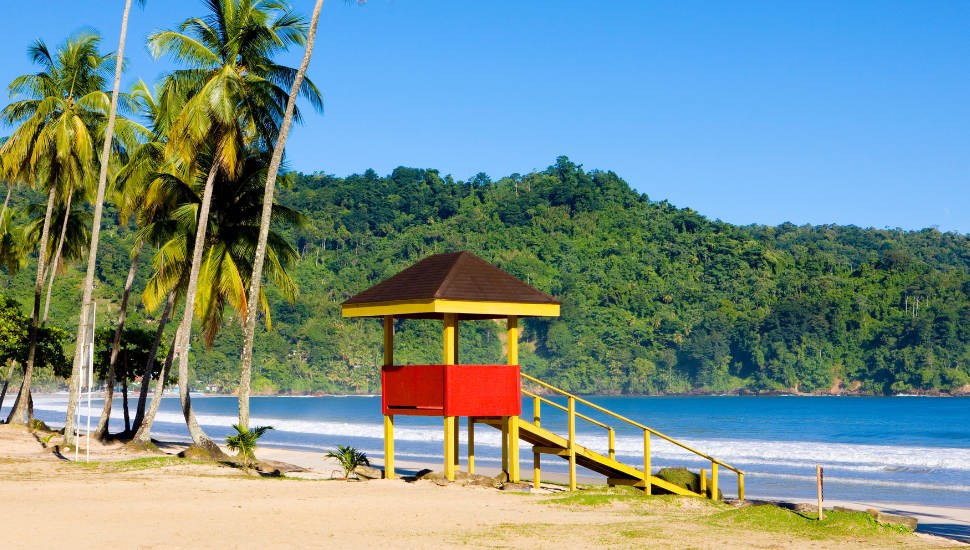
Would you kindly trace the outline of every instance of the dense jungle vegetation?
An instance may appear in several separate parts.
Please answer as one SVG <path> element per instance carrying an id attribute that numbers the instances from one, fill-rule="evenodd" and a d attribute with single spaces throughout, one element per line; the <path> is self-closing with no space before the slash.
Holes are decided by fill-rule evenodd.
<path id="1" fill-rule="evenodd" d="M 870 394 L 958 388 L 970 382 L 970 244 L 969 236 L 935 230 L 865 229 L 853 226 L 734 226 L 638 193 L 615 173 L 585 169 L 562 156 L 547 170 L 493 180 L 483 173 L 461 182 L 432 169 L 398 168 L 384 178 L 372 170 L 342 178 L 324 174 L 290 174 L 290 187 L 277 191 L 278 202 L 304 214 L 303 222 L 280 231 L 301 255 L 292 271 L 300 296 L 290 303 L 267 285 L 272 327 L 257 326 L 253 388 L 264 393 L 379 392 L 380 321 L 341 319 L 340 302 L 433 253 L 467 249 L 563 301 L 562 318 L 525 320 L 520 358 L 524 371 L 572 391 L 634 394 L 728 389 L 826 391 L 836 385 Z M 239 380 L 240 321 L 230 310 L 210 348 L 199 330 L 193 330 L 192 363 L 198 386 L 232 393 Z M 96 296 L 102 297 L 98 326 L 114 324 L 136 227 L 119 225 L 117 211 L 108 208 L 103 226 Z M 434 321 L 398 320 L 395 358 L 404 363 L 440 363 L 442 330 Z M 502 362 L 504 326 L 493 321 L 462 322 L 462 363 Z M 49 325 L 75 333 L 83 265 L 75 263 L 55 283 Z M 0 292 L 26 305 L 33 299 L 32 269 L 0 278 Z M 129 312 L 128 326 L 151 330 L 158 314 L 139 304 Z M 17 189 L 10 206 L 22 212 L 45 197 L 27 189 Z M 134 286 L 141 292 L 153 270 L 145 261 Z M 53 388 L 58 379 L 41 375 L 41 387 Z"/>

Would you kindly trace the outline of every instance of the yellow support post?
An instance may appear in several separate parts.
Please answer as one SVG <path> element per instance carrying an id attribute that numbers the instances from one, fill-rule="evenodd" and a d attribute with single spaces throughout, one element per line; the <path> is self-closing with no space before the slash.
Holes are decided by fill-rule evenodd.
<path id="1" fill-rule="evenodd" d="M 455 472 L 460 471 L 460 443 L 459 438 L 460 432 L 459 428 L 460 426 L 459 417 L 453 417 L 452 445 L 453 449 L 452 453 L 453 459 L 453 471 Z"/>
<path id="2" fill-rule="evenodd" d="M 503 450 L 507 444 L 508 450 L 503 452 L 503 456 L 507 461 L 509 481 L 518 482 L 520 477 L 519 472 L 520 467 L 519 460 L 519 439 L 518 416 L 506 417 L 507 428 L 504 433 Z M 518 365 L 518 317 L 510 314 L 507 318 L 507 365 Z"/>
<path id="3" fill-rule="evenodd" d="M 650 432 L 644 429 L 644 480 L 645 484 L 644 491 L 646 495 L 651 495 L 652 493 L 651 473 L 652 469 L 651 446 L 650 437 Z"/>
<path id="4" fill-rule="evenodd" d="M 520 480 L 520 468 L 519 445 L 519 416 L 509 416 L 510 424 L 509 434 L 510 444 L 510 481 L 517 484 Z"/>
<path id="5" fill-rule="evenodd" d="M 711 495 L 711 500 L 718 500 L 718 465 L 716 462 L 712 462 L 712 472 Z"/>
<path id="6" fill-rule="evenodd" d="M 507 361 L 508 365 L 518 365 L 518 316 L 510 315 L 507 319 L 507 348 L 508 346 Z"/>
<path id="7" fill-rule="evenodd" d="M 385 471 L 384 475 L 386 479 L 391 479 L 395 478 L 394 463 L 393 417 L 390 415 L 384 415 L 384 439 Z M 394 335 L 393 316 L 388 315 L 384 317 L 383 321 L 384 337 L 384 352 L 383 362 L 384 366 L 393 366 L 393 345 Z"/>
<path id="8" fill-rule="evenodd" d="M 474 474 L 475 467 L 474 462 L 474 427 L 475 421 L 473 417 L 468 417 L 468 474 Z"/>
<path id="9" fill-rule="evenodd" d="M 456 338 L 457 315 L 452 313 L 448 313 L 444 315 L 444 365 L 454 365 L 457 357 L 455 342 Z"/>
<path id="10" fill-rule="evenodd" d="M 448 480 L 454 480 L 454 473 L 456 469 L 457 453 L 455 442 L 457 434 L 457 425 L 456 418 L 452 416 L 444 416 L 444 449 L 445 475 Z M 447 312 L 444 316 L 444 350 L 443 365 L 454 365 L 456 357 L 456 336 L 457 314 Z"/>
<path id="11" fill-rule="evenodd" d="M 510 476 L 509 455 L 509 421 L 507 416 L 501 417 L 502 437 L 502 472 L 509 476 L 508 480 L 512 478 Z"/>
<path id="12" fill-rule="evenodd" d="M 575 435 L 575 397 L 568 397 L 568 437 L 569 481 L 570 490 L 574 492 L 577 488 L 576 472 Z"/>
<path id="13" fill-rule="evenodd" d="M 384 334 L 384 366 L 393 366 L 393 347 L 394 335 L 393 316 L 384 316 L 383 322 Z"/>
<path id="14" fill-rule="evenodd" d="M 541 474 L 540 470 L 541 464 L 541 453 L 534 453 L 534 462 L 533 485 L 535 489 L 540 489 L 540 484 Z M 541 401 L 539 397 L 535 397 L 533 400 L 534 413 L 533 417 L 535 426 L 540 428 L 540 413 Z"/>
<path id="15" fill-rule="evenodd" d="M 453 364 L 460 364 L 459 343 L 460 321 L 456 313 L 455 318 L 453 338 Z"/>
<path id="16" fill-rule="evenodd" d="M 385 479 L 394 479 L 395 475 L 394 466 L 394 451 L 393 428 L 393 415 L 384 415 L 384 442 L 385 464 L 384 475 Z"/>
<path id="17" fill-rule="evenodd" d="M 700 473 L 700 492 L 702 496 L 708 496 L 706 485 L 706 470 L 701 468 Z"/>
<path id="18" fill-rule="evenodd" d="M 445 475 L 446 479 L 453 481 L 455 477 L 453 435 L 455 431 L 456 418 L 453 416 L 446 416 L 444 419 L 444 449 Z"/>
<path id="19" fill-rule="evenodd" d="M 615 432 L 612 427 L 608 429 L 608 454 L 609 458 L 615 460 Z M 615 484 L 607 482 L 609 488 L 615 487 Z"/>
<path id="20" fill-rule="evenodd" d="M 738 473 L 738 499 L 742 501 L 744 500 L 744 473 Z"/>

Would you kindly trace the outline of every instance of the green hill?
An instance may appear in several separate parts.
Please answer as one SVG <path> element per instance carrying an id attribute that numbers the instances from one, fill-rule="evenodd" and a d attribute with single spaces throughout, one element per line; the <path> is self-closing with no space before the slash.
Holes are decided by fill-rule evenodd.
<path id="1" fill-rule="evenodd" d="M 266 392 L 379 392 L 380 322 L 375 320 L 343 320 L 339 302 L 433 253 L 467 249 L 563 301 L 562 318 L 525 320 L 520 360 L 525 371 L 574 392 L 633 393 L 746 390 L 828 391 L 835 386 L 872 394 L 962 388 L 970 381 L 970 237 L 931 229 L 916 231 L 864 229 L 852 226 L 735 226 L 638 194 L 614 172 L 587 171 L 562 157 L 545 171 L 492 180 L 483 173 L 468 181 L 457 181 L 436 171 L 400 167 L 384 178 L 371 171 L 342 178 L 326 175 L 298 175 L 294 187 L 278 192 L 279 202 L 304 212 L 309 226 L 285 233 L 303 257 L 294 273 L 302 294 L 296 303 L 285 303 L 270 289 L 273 328 L 256 336 L 254 389 Z M 227 314 L 227 323 L 211 350 L 194 341 L 194 379 L 233 391 L 242 339 L 237 320 Z M 107 218 L 101 251 L 99 298 L 116 302 L 128 268 L 126 247 L 133 231 Z M 398 321 L 395 358 L 402 363 L 440 363 L 440 325 L 429 321 Z M 504 326 L 484 321 L 463 323 L 461 357 L 467 363 L 502 362 Z M 57 325 L 74 333 L 81 273 L 73 267 L 57 282 L 51 316 Z M 34 272 L 27 268 L 15 277 L 2 276 L 0 291 L 28 304 Z M 140 305 L 130 318 L 132 326 L 149 327 L 153 319 Z M 115 315 L 110 308 L 101 310 L 99 320 L 109 324 Z M 145 264 L 136 283 L 143 285 L 149 273 Z M 23 193 L 14 199 L 20 206 L 32 197 Z"/>

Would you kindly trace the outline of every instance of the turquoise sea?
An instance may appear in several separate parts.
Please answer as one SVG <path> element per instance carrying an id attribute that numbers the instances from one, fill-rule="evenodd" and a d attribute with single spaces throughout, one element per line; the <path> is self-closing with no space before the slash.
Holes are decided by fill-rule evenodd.
<path id="1" fill-rule="evenodd" d="M 815 493 L 815 464 L 824 466 L 826 499 L 905 502 L 970 508 L 970 398 L 880 397 L 591 397 L 587 399 L 653 428 L 744 471 L 747 497 L 811 498 Z M 345 397 L 253 397 L 251 402 L 252 424 L 276 427 L 263 438 L 266 445 L 308 450 L 320 450 L 350 444 L 377 458 L 383 455 L 380 396 Z M 396 417 L 397 459 L 439 464 L 442 459 L 442 423 L 439 417 Z M 233 397 L 203 397 L 192 399 L 200 423 L 212 438 L 222 440 L 236 421 L 237 399 Z M 617 428 L 617 458 L 633 465 L 641 464 L 642 433 L 582 406 L 577 410 Z M 165 398 L 153 434 L 157 439 L 188 440 L 177 397 Z M 653 469 L 668 466 L 711 467 L 694 455 L 654 437 Z M 476 430 L 476 463 L 498 467 L 501 452 L 499 431 L 480 425 Z M 36 398 L 34 414 L 52 426 L 63 426 L 66 396 Z M 606 431 L 579 419 L 576 433 L 580 443 L 605 454 L 607 445 Z M 565 414 L 547 405 L 542 408 L 542 426 L 564 435 L 566 428 Z M 728 497 L 736 496 L 735 475 L 722 469 L 719 483 Z M 544 471 L 566 472 L 565 461 L 544 456 Z M 462 465 L 466 464 L 466 422 L 462 419 Z M 532 400 L 523 400 L 523 418 L 532 418 Z M 116 405 L 111 428 L 118 429 L 123 423 Z M 523 451 L 523 470 L 531 472 L 531 454 Z M 93 411 L 100 411 L 101 401 L 93 401 Z"/>

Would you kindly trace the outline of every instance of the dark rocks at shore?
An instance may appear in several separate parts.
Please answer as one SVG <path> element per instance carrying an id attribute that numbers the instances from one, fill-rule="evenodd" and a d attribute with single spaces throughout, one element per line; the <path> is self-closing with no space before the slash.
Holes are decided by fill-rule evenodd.
<path id="1" fill-rule="evenodd" d="M 361 465 L 356 467 L 354 470 L 354 474 L 360 479 L 364 481 L 379 479 L 384 478 L 384 472 L 382 470 L 368 466 Z"/>
<path id="2" fill-rule="evenodd" d="M 701 477 L 699 473 L 694 473 L 683 467 L 678 467 L 674 468 L 663 468 L 654 476 L 678 487 L 686 489 L 698 494 L 702 493 L 700 485 Z M 712 483 L 712 479 L 710 475 L 706 475 L 706 493 L 710 494 Z M 661 487 L 654 486 L 654 492 L 657 494 L 672 494 L 671 492 Z M 723 492 L 718 488 L 718 500 L 723 500 Z"/>
<path id="3" fill-rule="evenodd" d="M 255 469 L 260 472 L 265 473 L 276 473 L 280 474 L 285 473 L 291 473 L 295 472 L 300 473 L 310 471 L 305 468 L 295 465 L 273 460 L 261 460 L 256 463 Z"/>
<path id="4" fill-rule="evenodd" d="M 487 487 L 501 489 L 505 483 L 496 478 L 477 474 L 470 474 L 466 472 L 459 471 L 455 472 L 454 481 L 448 480 L 443 472 L 425 469 L 418 472 L 414 477 L 415 481 L 427 481 L 442 486 L 450 485 Z"/>

